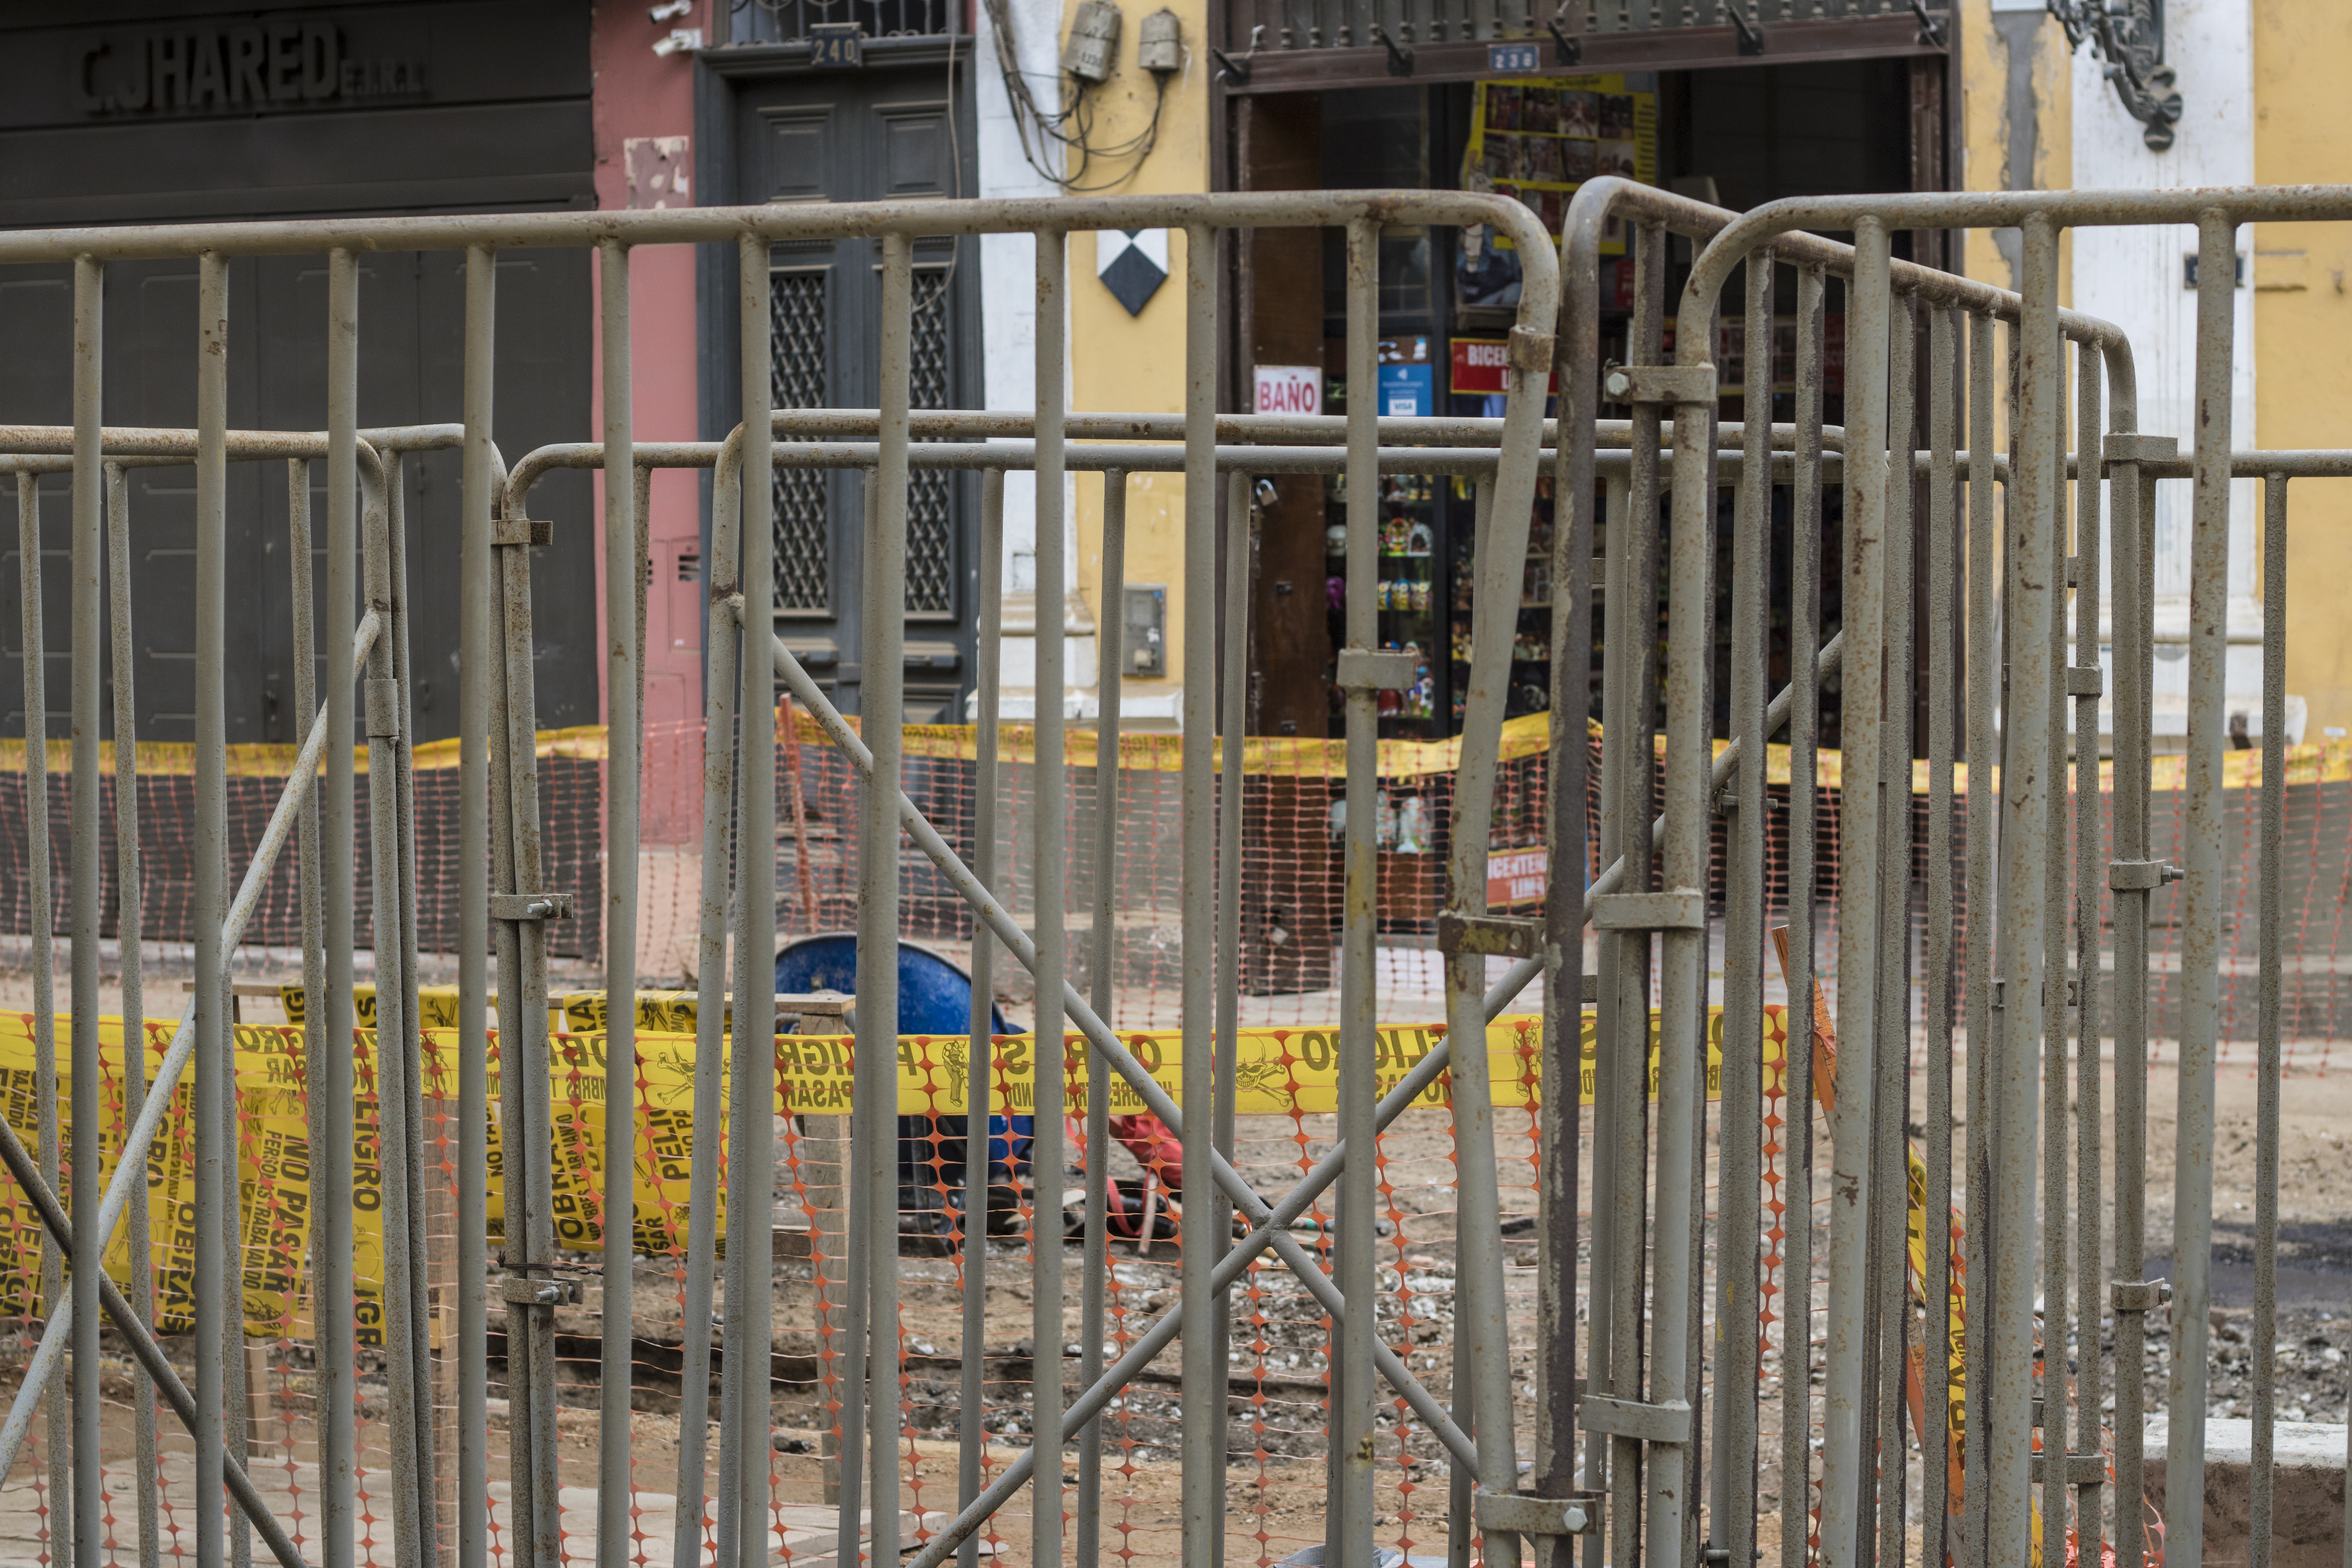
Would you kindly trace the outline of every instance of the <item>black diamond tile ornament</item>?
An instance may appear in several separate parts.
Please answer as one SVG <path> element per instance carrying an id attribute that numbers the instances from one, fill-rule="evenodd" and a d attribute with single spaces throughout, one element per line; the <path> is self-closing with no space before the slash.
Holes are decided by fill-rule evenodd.
<path id="1" fill-rule="evenodd" d="M 1168 230 L 1164 228 L 1102 231 L 1097 237 L 1097 276 L 1131 316 L 1138 316 L 1169 276 Z"/>

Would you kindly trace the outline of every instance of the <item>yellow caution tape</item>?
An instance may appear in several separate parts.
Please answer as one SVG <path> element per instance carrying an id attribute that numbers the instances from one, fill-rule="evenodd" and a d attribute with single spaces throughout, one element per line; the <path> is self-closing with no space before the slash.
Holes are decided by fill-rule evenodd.
<path id="1" fill-rule="evenodd" d="M 262 1338 L 289 1335 L 304 1312 L 314 1164 L 307 1121 L 305 1032 L 299 1024 L 234 1026 L 239 1179 L 238 1266 L 247 1332 Z M 692 1110 L 696 1047 L 692 1034 L 646 1033 L 637 1039 L 635 1246 L 650 1256 L 682 1250 L 696 1142 Z M 557 1034 L 549 1042 L 555 1224 L 558 1246 L 583 1252 L 601 1247 L 607 1086 L 604 1035 Z M 159 1328 L 175 1333 L 194 1329 L 194 1132 L 184 1079 L 149 1154 L 150 1235 Z M 1304 1115 L 1334 1111 L 1338 1088 L 1336 1029 L 1244 1030 L 1236 1051 L 1240 1113 Z M 354 1031 L 353 1193 L 356 1297 L 361 1344 L 383 1341 L 383 1237 L 373 1030 Z M 855 1041 L 844 1036 L 779 1037 L 775 1039 L 778 1112 L 842 1114 L 850 1107 Z M 958 1116 L 965 1111 L 970 1043 L 962 1037 L 905 1037 L 898 1043 L 898 1113 Z M 41 1242 L 37 1214 L 12 1183 L 0 1183 L 0 1313 L 36 1311 Z M 1497 1019 L 1486 1032 L 1493 1104 L 1532 1109 L 1540 1104 L 1541 1020 L 1532 1016 Z M 458 1047 L 455 1031 L 430 1026 L 422 1033 L 426 1165 L 443 1167 L 455 1140 Z M 32 1016 L 0 1012 L 0 1111 L 26 1134 L 37 1126 Z M 121 1022 L 100 1023 L 101 1167 L 110 1177 L 128 1122 Z M 1037 1101 L 1034 1038 L 1012 1035 L 994 1038 L 992 1110 L 1030 1115 Z M 1443 1026 L 1383 1028 L 1376 1036 L 1381 1091 L 1394 1088 L 1444 1037 Z M 1142 1030 L 1120 1037 L 1161 1088 L 1181 1101 L 1181 1034 Z M 494 1232 L 503 1217 L 496 1037 L 489 1066 L 489 1163 L 486 1198 Z M 70 1020 L 56 1020 L 60 1131 L 70 1136 Z M 1066 1112 L 1083 1111 L 1087 1042 L 1074 1035 L 1066 1049 Z M 155 1020 L 145 1026 L 145 1078 L 153 1081 L 176 1025 Z M 1779 1009 L 1769 1009 L 1764 1050 L 1768 1081 L 1778 1081 L 1783 1037 Z M 1707 1091 L 1720 1095 L 1720 1010 L 1709 1014 Z M 1593 1018 L 1585 1015 L 1580 1099 L 1593 1100 Z M 128 1233 L 117 1234 L 106 1252 L 110 1273 L 128 1284 Z M 1113 1110 L 1130 1114 L 1147 1108 L 1129 1084 L 1112 1079 Z M 1450 1107 L 1451 1075 L 1442 1073 L 1414 1106 Z M 1654 1039 L 1649 1089 L 1657 1089 Z"/>

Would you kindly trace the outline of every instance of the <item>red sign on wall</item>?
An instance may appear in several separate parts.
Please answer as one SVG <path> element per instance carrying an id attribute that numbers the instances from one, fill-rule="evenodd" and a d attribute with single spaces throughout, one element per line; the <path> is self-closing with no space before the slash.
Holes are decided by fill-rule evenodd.
<path id="1" fill-rule="evenodd" d="M 1451 342 L 1452 366 L 1450 391 L 1458 395 L 1499 395 L 1507 391 L 1507 341 L 1455 338 Z M 1557 393 L 1556 372 L 1548 383 L 1547 393 Z"/>
<path id="2" fill-rule="evenodd" d="M 1487 903 L 1492 909 L 1540 901 L 1548 892 L 1548 850 L 1542 847 L 1489 853 L 1487 870 Z"/>

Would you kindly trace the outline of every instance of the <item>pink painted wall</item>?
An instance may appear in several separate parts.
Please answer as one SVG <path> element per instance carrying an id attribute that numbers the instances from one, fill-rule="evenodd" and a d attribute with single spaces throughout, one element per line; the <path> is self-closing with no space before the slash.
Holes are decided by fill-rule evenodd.
<path id="1" fill-rule="evenodd" d="M 710 0 L 697 0 L 692 14 L 656 24 L 646 17 L 650 0 L 597 0 L 591 15 L 591 65 L 595 72 L 595 193 L 598 207 L 690 207 L 694 203 L 694 56 L 654 53 L 654 45 L 680 26 L 697 26 L 710 37 Z M 695 557 L 701 549 L 701 485 L 695 471 L 654 471 L 652 576 L 645 604 L 645 843 L 686 844 L 698 837 L 699 803 L 693 787 L 702 760 L 698 733 L 678 733 L 700 710 L 703 609 Z M 639 442 L 690 442 L 700 435 L 696 393 L 694 248 L 660 244 L 629 252 L 630 398 Z M 601 331 L 595 358 L 595 421 L 584 437 L 596 440 L 604 426 L 604 359 Z M 608 567 L 597 531 L 597 647 L 604 648 Z M 597 698 L 607 720 L 612 716 L 612 662 L 597 658 Z M 605 502 L 597 477 L 597 518 Z"/>
<path id="2" fill-rule="evenodd" d="M 648 21 L 648 0 L 597 0 L 591 14 L 595 191 L 600 209 L 692 205 L 699 197 L 693 178 L 694 59 L 688 52 L 656 57 L 651 47 L 677 26 L 698 26 L 709 37 L 712 0 L 699 0 L 690 15 L 656 24 Z M 648 843 L 694 838 L 693 809 L 681 815 L 667 799 L 669 773 L 698 768 L 698 744 L 681 770 L 667 753 L 685 752 L 668 732 L 698 714 L 703 619 L 695 562 L 700 535 L 698 476 L 692 470 L 656 471 L 652 481 L 650 528 L 652 578 L 647 598 L 646 723 L 648 736 L 645 831 Z M 653 247 L 635 250 L 629 263 L 634 433 L 638 441 L 694 440 L 698 435 L 695 255 L 690 247 Z M 596 439 L 602 428 L 602 341 L 597 343 L 595 416 L 585 438 Z M 600 648 L 607 569 L 600 530 L 597 567 Z M 609 718 L 609 662 L 600 658 L 600 705 Z"/>

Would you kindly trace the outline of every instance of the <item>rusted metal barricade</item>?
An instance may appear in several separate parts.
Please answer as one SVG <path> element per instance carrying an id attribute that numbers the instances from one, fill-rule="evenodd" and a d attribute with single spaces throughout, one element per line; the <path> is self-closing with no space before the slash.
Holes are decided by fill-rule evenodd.
<path id="1" fill-rule="evenodd" d="M 694 1121 L 727 1131 L 726 1183 L 755 1216 L 774 1187 L 773 1075 L 730 1067 L 726 999 L 768 993 L 776 937 L 773 755 L 778 680 L 852 760 L 865 786 L 836 1561 L 974 1567 L 990 1515 L 1032 1488 L 1040 1518 L 1059 1523 L 1062 1454 L 1079 1447 L 1074 1546 L 1096 1562 L 1101 1446 L 1093 1430 L 1112 1398 L 1179 1338 L 1183 1373 L 1181 1517 L 1187 1568 L 1222 1560 L 1227 1298 L 1270 1251 L 1328 1315 L 1330 1480 L 1325 1563 L 1376 1568 L 1372 1475 L 1381 1384 L 1453 1457 L 1451 1559 L 1737 1563 L 1754 1557 L 1760 1453 L 1768 742 L 1787 729 L 1791 804 L 1784 977 L 1792 1016 L 1810 1020 L 1831 964 L 1816 942 L 1822 680 L 1840 679 L 1843 826 L 1836 851 L 1827 1340 L 1817 1551 L 1802 1520 L 1814 1468 L 1810 1226 L 1791 1226 L 1781 1265 L 1782 1568 L 1899 1563 L 1916 1508 L 1930 1553 L 1988 1568 L 2113 1543 L 2122 1568 L 2141 1568 L 2148 901 L 2184 873 L 2181 1155 L 2175 1200 L 2166 1557 L 2200 1561 L 2221 842 L 2221 602 L 2232 475 L 2263 479 L 2266 820 L 2283 813 L 2285 488 L 2294 477 L 2352 473 L 2345 453 L 2231 453 L 2229 289 L 2237 225 L 2352 216 L 2352 191 L 1899 195 L 1779 203 L 1742 216 L 1614 180 L 1589 184 L 1556 252 L 1522 207 L 1493 197 L 1391 192 L 152 227 L 0 237 L 0 261 L 70 260 L 76 268 L 75 426 L 0 433 L 35 550 L 33 474 L 68 462 L 75 479 L 70 891 L 72 1125 L 102 1121 L 98 1030 L 101 633 L 129 646 L 122 472 L 192 462 L 198 477 L 195 994 L 154 1084 L 137 1082 L 121 1173 L 141 1167 L 184 1074 L 194 1093 L 196 1334 L 191 1387 L 156 1343 L 151 1307 L 105 1280 L 101 1256 L 142 1184 L 71 1143 L 70 1210 L 48 1113 L 38 1160 L 0 1123 L 10 1173 L 41 1206 L 69 1295 L 57 1299 L 0 1442 L 12 1459 L 61 1363 L 71 1398 L 50 1403 L 77 1568 L 103 1557 L 97 1334 L 103 1313 L 195 1438 L 199 1568 L 245 1550 L 224 1498 L 288 1568 L 302 1560 L 254 1486 L 235 1408 L 236 1198 L 226 967 L 257 889 L 299 838 L 313 1147 L 313 1300 L 351 1300 L 354 760 L 362 732 L 395 765 L 369 771 L 394 1522 L 403 1561 L 432 1564 L 442 1547 L 428 1500 L 453 1464 L 458 1568 L 491 1560 L 488 1397 L 493 1310 L 504 1316 L 512 1508 L 503 1553 L 538 1568 L 560 1558 L 546 928 L 571 893 L 550 886 L 533 765 L 532 547 L 581 548 L 529 516 L 532 482 L 556 467 L 604 475 L 609 722 L 603 931 L 615 998 L 634 993 L 647 476 L 657 467 L 714 468 Z M 908 483 L 927 468 L 982 474 L 979 810 L 994 811 L 1004 473 L 1035 474 L 1040 581 L 1064 582 L 1064 476 L 1107 475 L 1103 584 L 1121 580 L 1126 475 L 1181 471 L 1185 482 L 1181 1093 L 1171 1096 L 1110 1027 L 1108 952 L 1070 984 L 1059 829 L 1034 834 L 1027 927 L 1008 908 L 984 827 L 970 864 L 902 790 L 902 621 Z M 918 1544 L 901 1541 L 895 1165 L 902 842 L 937 867 L 975 913 L 973 1036 L 1004 955 L 1034 976 L 1040 1085 L 1066 1082 L 1066 1041 L 1083 1040 L 1089 1202 L 1079 1394 L 1044 1375 L 1033 1443 L 984 1480 L 978 1347 L 987 1320 L 984 1247 L 962 1276 L 966 1353 L 956 1515 Z M 1286 1194 L 1257 1191 L 1233 1163 L 1247 544 L 1229 545 L 1217 580 L 1221 481 L 1237 518 L 1257 475 L 1336 473 L 1347 480 L 1346 642 L 1336 666 L 1348 713 L 1338 1142 Z M 1436 1048 L 1382 1094 L 1373 1026 L 1377 699 L 1411 679 L 1374 623 L 1378 476 L 1457 473 L 1476 481 L 1473 672 L 1448 845 L 1446 1041 L 1479 1041 L 1492 1014 L 1532 979 L 1545 986 L 1532 1473 L 1522 1475 L 1490 1092 L 1481 1049 Z M 1525 273 L 1500 422 L 1381 420 L 1368 397 L 1341 420 L 1219 415 L 1215 254 L 1227 230 L 1317 226 L 1346 239 L 1349 379 L 1375 382 L 1378 236 L 1386 223 L 1492 224 L 1517 244 Z M 423 1231 L 415 864 L 399 462 L 406 451 L 463 451 L 459 1250 L 455 1455 L 435 1451 Z M 752 1222 L 716 1252 L 720 1162 L 696 1163 L 688 1225 L 686 1323 L 724 1294 L 715 1464 L 708 1335 L 688 1333 L 682 1375 L 677 1562 L 766 1568 L 772 1235 Z M 289 463 L 298 647 L 323 637 L 323 689 L 298 660 L 298 720 L 307 739 L 260 853 L 234 900 L 226 878 L 226 470 L 231 461 Z M 1604 652 L 1598 846 L 1589 844 L 1581 723 L 1554 722 L 1549 775 L 1554 873 L 1542 923 L 1490 915 L 1486 847 L 1520 573 L 1539 468 L 1550 463 L 1565 524 L 1553 550 L 1555 715 L 1582 717 L 1594 593 L 1647 605 L 1664 587 L 1664 636 L 1612 636 Z M 1185 232 L 1186 407 L 1181 416 L 1071 415 L 1060 310 L 1072 232 L 1166 225 Z M 908 407 L 914 241 L 973 233 L 1035 236 L 1040 309 L 1034 411 L 917 413 Z M 601 267 L 603 439 L 528 454 L 509 474 L 491 439 L 496 253 L 509 247 L 580 247 Z M 2124 335 L 2057 308 L 2059 231 L 2073 223 L 2191 223 L 2200 233 L 2200 395 L 2189 456 L 2138 425 L 2133 360 Z M 723 443 L 636 443 L 630 401 L 628 260 L 633 247 L 703 243 L 735 247 L 742 424 Z M 1459 1284 L 1449 1408 L 1383 1340 L 1371 1158 L 1382 1127 L 1451 1075 Z M 745 474 L 821 467 L 865 471 L 864 712 L 853 730 L 773 631 L 773 489 Z M 829 236 L 880 242 L 882 407 L 778 410 L 771 374 L 770 247 Z M 377 248 L 462 250 L 467 258 L 461 423 L 362 430 L 359 256 Z M 1105 1118 L 1115 1080 L 1179 1134 L 1192 1223 L 1178 1302 L 1114 1359 L 1103 1330 Z M 229 258 L 321 252 L 329 258 L 329 387 L 323 434 L 226 427 Z M 197 426 L 189 432 L 101 429 L 100 297 L 110 262 L 191 256 L 201 267 Z M 2195 486 L 2185 868 L 2153 859 L 2148 837 L 2154 487 Z M 633 1161 L 612 1156 L 602 1212 L 596 1557 L 631 1562 Z M 317 1313 L 322 1568 L 351 1563 L 356 1372 L 350 1314 Z M 1720 425 L 1713 332 L 1739 272 L 1751 377 L 1770 360 L 1776 269 L 1795 291 L 1795 418 Z M 2276 1255 L 2280 971 L 2278 835 L 2262 875 L 2258 1263 Z M 1894 260 L 1897 230 L 2016 226 L 2025 232 L 2017 294 Z M 1038 626 L 1035 813 L 1065 818 L 1066 678 L 1058 616 Z M 1612 217 L 1633 232 L 1634 312 L 1621 363 L 1600 337 L 1598 246 Z M 1912 1346 L 1959 1345 L 1966 1452 L 1951 1379 L 1926 1377 L 1924 1497 L 1902 1464 Z M 1721 932 L 1720 1211 L 1704 1247 L 1711 946 Z M 1925 917 L 1926 1144 L 1915 1175 L 1906 1138 L 1915 914 Z M 1813 1052 L 1793 1026 L 1786 1094 L 1806 1147 L 1781 1166 L 1787 1207 L 1809 1214 Z M 488 1262 L 489 996 L 499 1006 L 504 1275 L 492 1301 Z M 2112 1194 L 2102 1188 L 2101 929 L 2112 917 L 2116 1145 Z M 1029 1340 L 1042 1362 L 1073 1292 L 1058 1245 L 1034 1247 Z M 1727 733 L 1716 734 L 1716 506 L 1731 490 Z M 1824 640 L 1818 587 L 1825 493 L 1843 497 L 1842 628 Z M 1823 302 L 1832 279 L 1847 296 L 1844 420 L 1825 422 Z M 1598 934 L 1589 1180 L 1578 1080 L 1585 926 Z M 308 464 L 323 460 L 329 604 L 312 626 Z M 1290 1232 L 1327 1193 L 1339 1213 L 1330 1270 Z M 1119 658 L 1104 659 L 1101 790 L 1116 783 Z M 2257 1472 L 2272 1420 L 2268 1285 L 2258 1317 Z M 635 1009 L 614 1005 L 607 1081 L 628 1085 L 636 1064 Z M 128 659 L 118 654 L 116 776 L 135 780 Z M 45 896 L 35 899 L 37 1026 L 51 1029 Z M 1667 363 L 1668 235 L 1692 240 Z M 1772 580 L 1774 489 L 1795 518 L 1789 582 Z M 2103 784 L 2099 710 L 2110 619 L 2114 783 Z M 1045 1104 L 1033 1158 L 1057 1178 L 1063 1120 Z M 1768 627 L 1784 614 L 1789 681 L 1767 692 Z M 136 789 L 118 790 L 117 855 L 138 854 Z M 1915 755 L 1927 770 L 1921 841 L 1906 827 Z M 1921 1257 L 1906 1261 L 1906 1188 L 1917 1185 Z M 982 1113 L 990 1063 L 971 1051 L 967 1105 Z M 136 952 L 136 876 L 124 876 L 125 952 Z M 1039 1529 L 1038 1563 L 1058 1564 L 1061 1528 Z M 1561 408 L 1543 414 L 1544 375 L 1559 371 Z"/>

